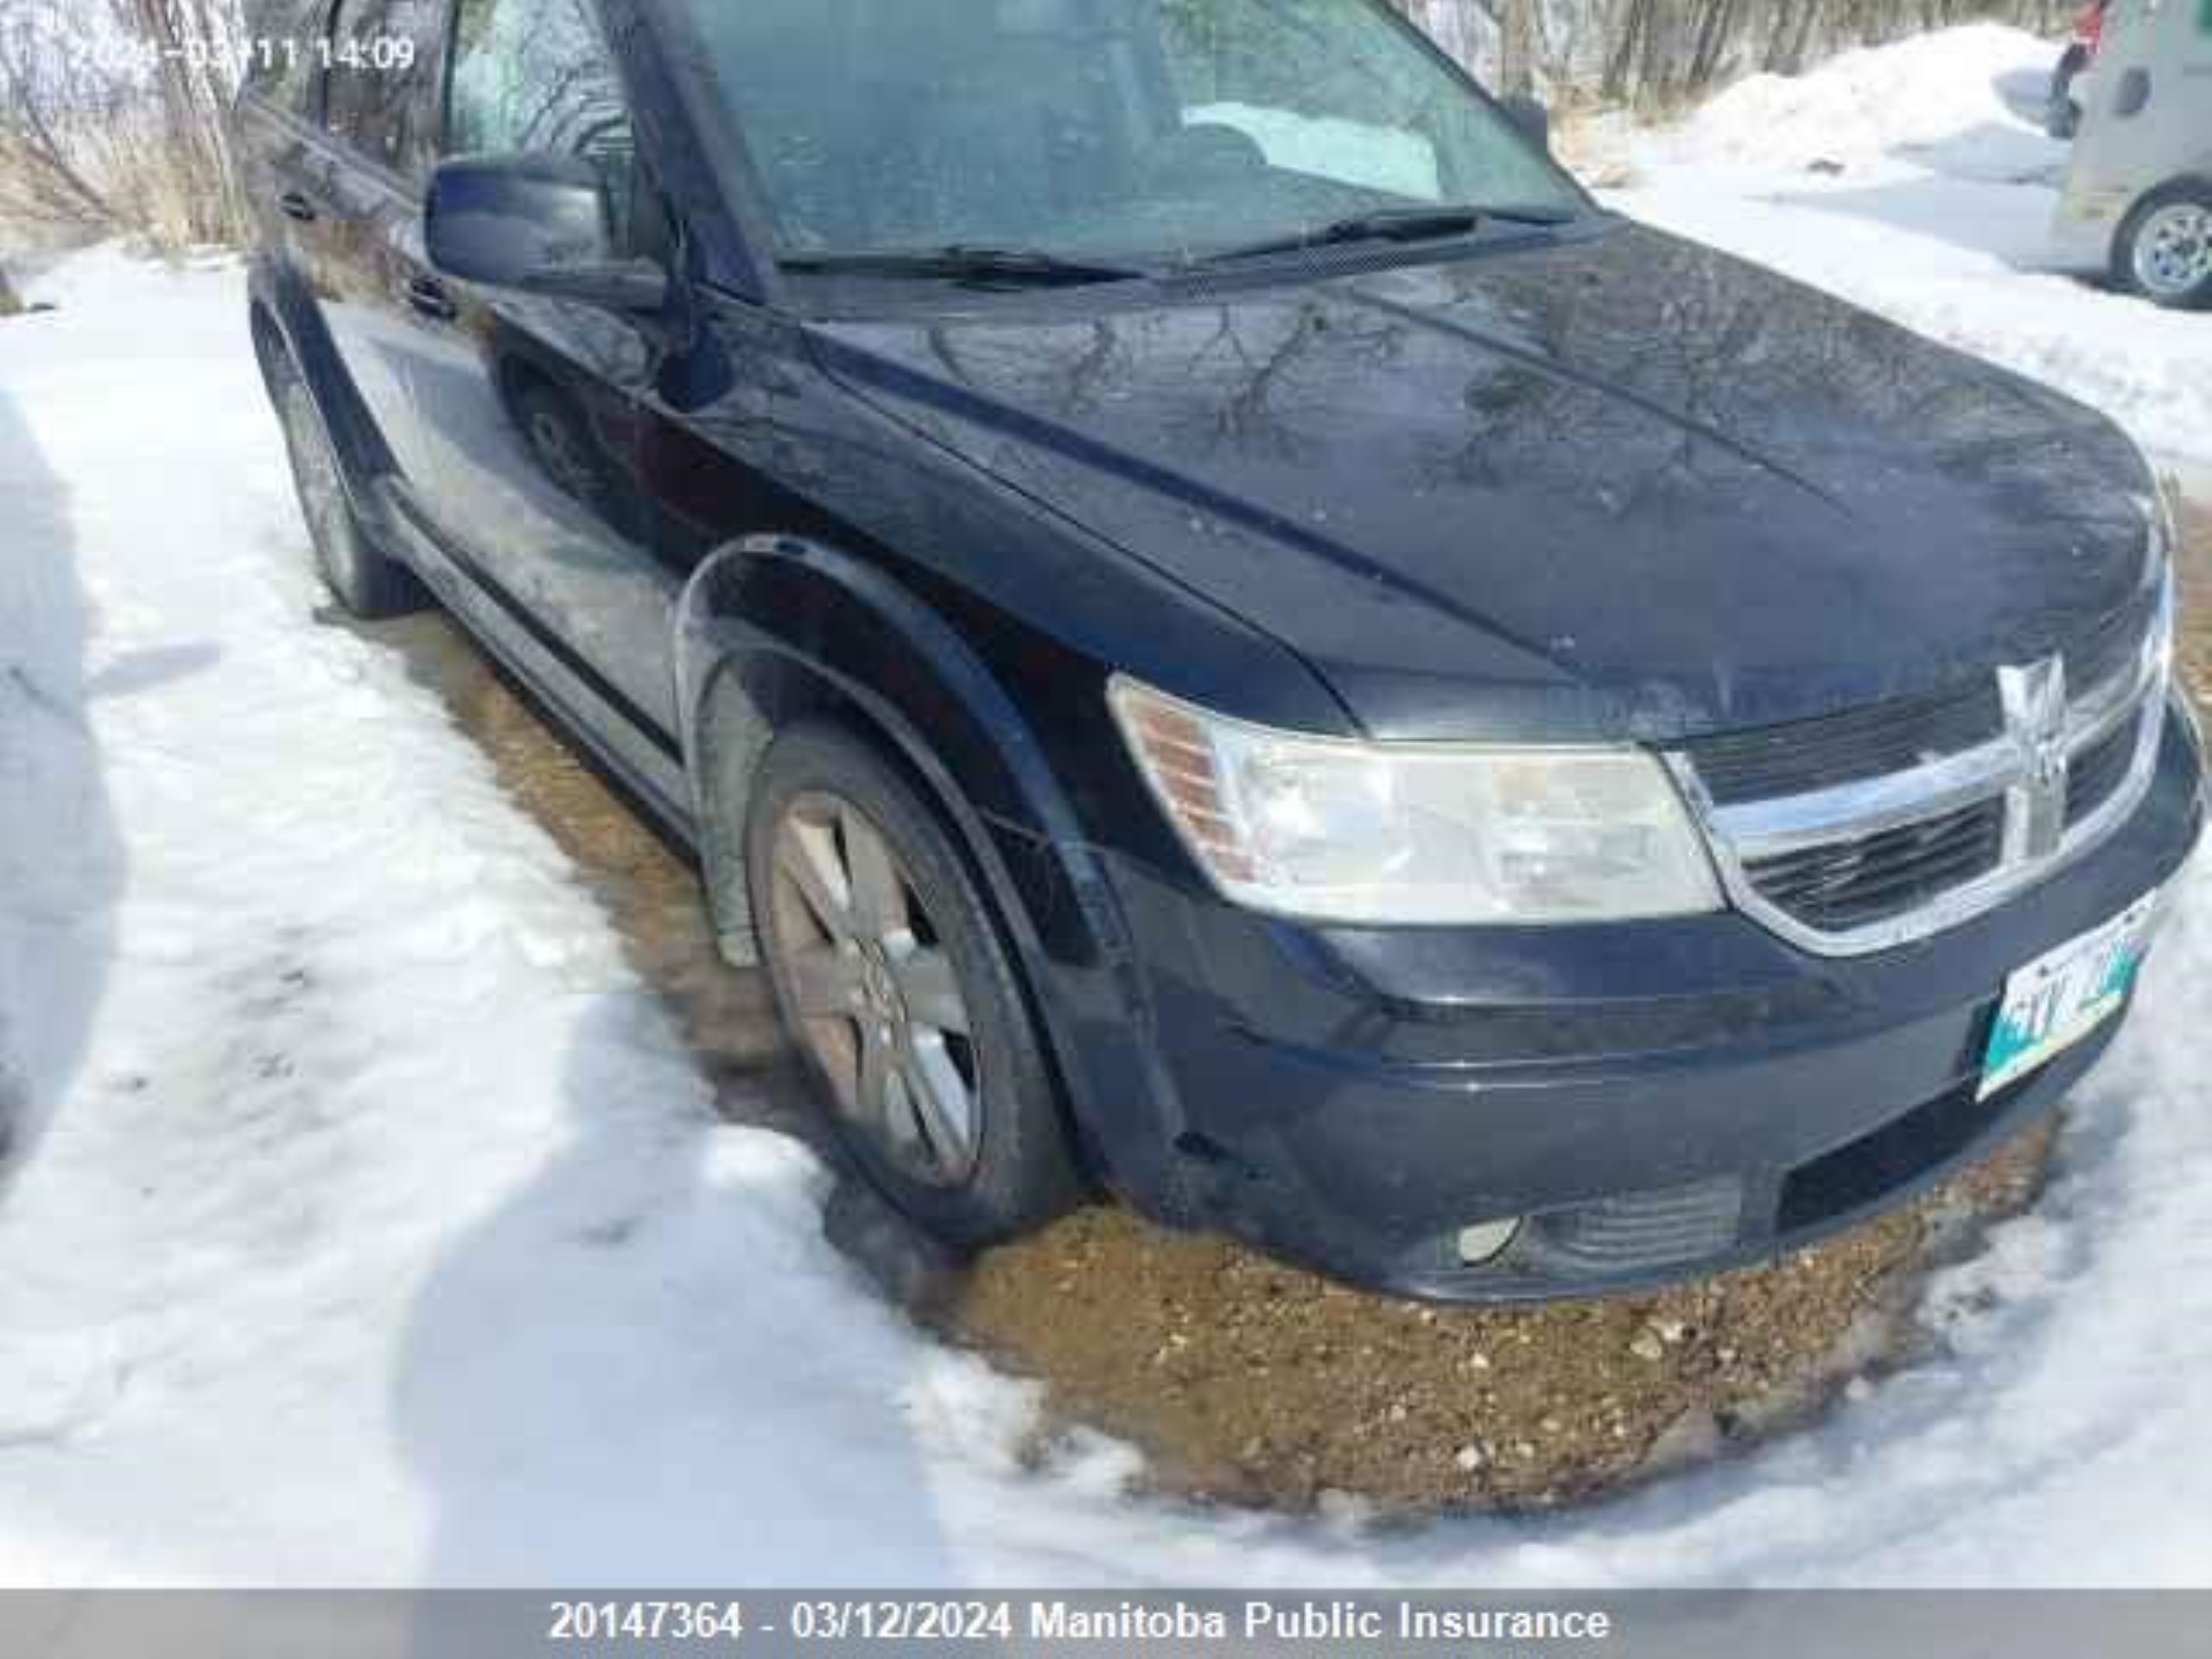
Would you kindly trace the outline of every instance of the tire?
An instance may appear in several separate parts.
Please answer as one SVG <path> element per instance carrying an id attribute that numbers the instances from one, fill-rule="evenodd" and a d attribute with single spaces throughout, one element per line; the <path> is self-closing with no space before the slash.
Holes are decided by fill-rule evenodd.
<path id="1" fill-rule="evenodd" d="M 2114 244 L 2113 275 L 2117 284 L 2167 308 L 2194 310 L 2212 307 L 2212 184 L 2191 181 L 2167 185 L 2150 193 L 2129 214 Z"/>
<path id="2" fill-rule="evenodd" d="M 747 882 L 765 964 L 785 1026 L 800 1051 L 829 1129 L 874 1187 L 923 1232 L 964 1253 L 1032 1232 L 1074 1207 L 1084 1195 L 1053 1072 L 1011 950 L 975 878 L 937 812 L 899 771 L 855 734 L 835 723 L 810 720 L 778 735 L 750 782 L 745 811 Z"/>
<path id="3" fill-rule="evenodd" d="M 375 547 L 360 526 L 347 493 L 342 468 L 308 386 L 295 367 L 284 361 L 274 371 L 274 395 L 302 510 L 314 545 L 318 569 L 327 588 L 346 612 L 360 620 L 378 620 L 415 613 L 428 607 L 429 597 L 412 573 Z"/>

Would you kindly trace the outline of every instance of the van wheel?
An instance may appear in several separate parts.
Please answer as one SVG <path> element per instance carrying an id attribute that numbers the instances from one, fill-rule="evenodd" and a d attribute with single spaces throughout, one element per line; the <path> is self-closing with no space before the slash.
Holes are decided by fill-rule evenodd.
<path id="1" fill-rule="evenodd" d="M 2163 307 L 2196 310 L 2212 306 L 2212 185 L 2190 182 L 2167 186 L 2153 192 L 2130 214 L 2114 249 L 2115 276 L 2121 283 Z"/>
<path id="2" fill-rule="evenodd" d="M 752 781 L 746 823 L 747 878 L 762 952 L 783 1021 L 801 1050 L 834 1136 L 887 1200 L 927 1233 L 957 1249 L 972 1250 L 1031 1231 L 1076 1205 L 1083 1192 L 1051 1068 L 1008 947 L 976 882 L 937 814 L 895 769 L 843 727 L 806 721 L 777 737 Z"/>
<path id="3" fill-rule="evenodd" d="M 276 371 L 276 403 L 285 436 L 296 490 L 325 584 L 343 607 L 358 620 L 374 620 L 410 613 L 426 607 L 429 596 L 410 571 L 375 548 L 360 528 L 346 492 L 340 463 L 307 386 L 296 370 L 287 363 Z"/>

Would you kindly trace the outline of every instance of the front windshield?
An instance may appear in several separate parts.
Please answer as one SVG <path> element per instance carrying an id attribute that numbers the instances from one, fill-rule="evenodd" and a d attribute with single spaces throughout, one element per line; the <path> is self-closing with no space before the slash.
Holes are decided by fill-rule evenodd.
<path id="1" fill-rule="evenodd" d="M 745 148 L 785 257 L 959 246 L 1024 249 L 1094 259 L 1192 259 L 1380 211 L 1465 203 L 1572 215 L 1586 205 L 1576 188 L 1449 68 L 1370 0 L 670 0 L 686 22 L 709 96 Z"/>

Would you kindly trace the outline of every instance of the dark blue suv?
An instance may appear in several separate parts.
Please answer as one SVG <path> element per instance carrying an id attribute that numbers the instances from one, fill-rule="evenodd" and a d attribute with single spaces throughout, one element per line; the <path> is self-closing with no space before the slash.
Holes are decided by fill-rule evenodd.
<path id="1" fill-rule="evenodd" d="M 1496 104 L 1381 3 L 1314 0 L 279 0 L 258 24 L 238 145 L 258 227 L 251 321 L 329 586 L 365 617 L 437 600 L 696 855 L 728 958 L 764 966 L 844 1147 L 904 1214 L 957 1248 L 1017 1235 L 1103 1185 L 1166 1222 L 1222 1228 L 1352 1281 L 1421 1296 L 1492 1300 L 1627 1287 L 1773 1255 L 1903 1198 L 2060 1099 L 2108 1043 L 2202 810 L 2198 741 L 2172 686 L 2171 525 L 2142 456 L 2099 415 L 1802 287 L 1604 212 L 1547 156 L 1540 110 Z"/>

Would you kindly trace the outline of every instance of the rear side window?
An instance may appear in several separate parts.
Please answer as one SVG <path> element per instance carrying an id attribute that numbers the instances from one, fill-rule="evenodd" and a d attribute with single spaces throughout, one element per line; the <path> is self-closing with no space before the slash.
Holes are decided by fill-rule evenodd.
<path id="1" fill-rule="evenodd" d="M 367 158 L 402 174 L 416 173 L 433 100 L 425 95 L 434 79 L 439 0 L 340 0 L 327 41 L 323 106 L 326 125 Z"/>

